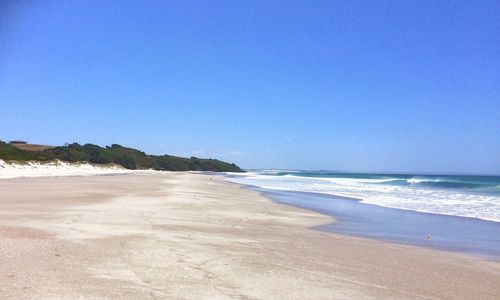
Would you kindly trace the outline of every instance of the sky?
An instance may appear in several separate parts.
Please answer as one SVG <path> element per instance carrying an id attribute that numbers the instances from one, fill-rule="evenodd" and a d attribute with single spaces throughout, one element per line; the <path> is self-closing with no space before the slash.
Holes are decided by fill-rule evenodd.
<path id="1" fill-rule="evenodd" d="M 0 5 L 0 140 L 20 139 L 39 144 L 60 145 L 67 142 L 92 143 L 103 146 L 115 143 L 141 149 L 148 153 L 216 158 L 237 163 L 244 168 L 274 168 L 368 172 L 394 172 L 500 174 L 500 1 L 98 1 L 19 1 L 1 0 Z"/>

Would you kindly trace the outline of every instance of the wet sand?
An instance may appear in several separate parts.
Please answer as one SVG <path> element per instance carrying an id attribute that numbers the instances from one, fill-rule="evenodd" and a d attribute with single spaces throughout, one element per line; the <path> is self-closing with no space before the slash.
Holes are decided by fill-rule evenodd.
<path id="1" fill-rule="evenodd" d="M 500 223 L 496 222 L 472 218 L 429 213 L 385 207 L 371 204 L 364 203 L 357 199 L 317 193 L 262 189 L 255 187 L 247 187 L 261 192 L 267 197 L 280 204 L 285 204 L 317 212 L 333 217 L 337 221 L 315 227 L 315 229 L 325 231 L 408 245 L 418 246 L 466 254 L 500 262 Z"/>
<path id="2" fill-rule="evenodd" d="M 76 177 L 0 179 L 0 299 L 73 299 L 77 298 L 164 299 L 340 299 L 353 298 L 416 299 L 420 298 L 459 299 L 497 299 L 500 294 L 500 263 L 453 253 L 388 243 L 312 230 L 314 226 L 330 223 L 332 219 L 321 214 L 272 202 L 258 193 L 224 181 L 220 176 L 185 173 Z"/>

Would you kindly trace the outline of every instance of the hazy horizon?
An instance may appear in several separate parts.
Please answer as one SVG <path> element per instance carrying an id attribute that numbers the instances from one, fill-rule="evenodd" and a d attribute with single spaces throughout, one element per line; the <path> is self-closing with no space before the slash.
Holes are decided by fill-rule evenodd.
<path id="1" fill-rule="evenodd" d="M 500 3 L 491 1 L 470 1 L 421 3 L 410 1 L 353 2 L 307 1 L 243 2 L 160 1 L 38 2 L 3 1 L 0 5 L 0 140 L 20 139 L 35 143 L 57 145 L 74 142 L 107 145 L 115 143 L 139 149 L 147 153 L 214 158 L 235 163 L 246 169 L 339 170 L 343 172 L 500 175 L 500 19 L 496 16 Z"/>

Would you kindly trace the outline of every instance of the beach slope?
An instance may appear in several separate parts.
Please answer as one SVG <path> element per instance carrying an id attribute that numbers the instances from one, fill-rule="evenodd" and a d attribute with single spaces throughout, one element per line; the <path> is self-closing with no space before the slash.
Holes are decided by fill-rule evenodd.
<path id="1" fill-rule="evenodd" d="M 273 203 L 256 192 L 225 181 L 222 176 L 207 174 L 166 172 L 161 173 L 103 176 L 0 179 L 0 299 L 48 298 L 53 299 L 81 298 L 160 299 L 197 299 L 202 298 L 233 299 L 341 299 L 352 298 L 417 299 L 421 298 L 460 299 L 496 299 L 500 293 L 500 263 L 457 254 L 314 231 L 310 227 L 332 221 L 328 217 L 309 211 Z"/>

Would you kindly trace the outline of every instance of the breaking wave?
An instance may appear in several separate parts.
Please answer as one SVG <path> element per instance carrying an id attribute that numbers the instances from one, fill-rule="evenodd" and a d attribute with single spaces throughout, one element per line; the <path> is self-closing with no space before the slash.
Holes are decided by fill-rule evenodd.
<path id="1" fill-rule="evenodd" d="M 263 171 L 257 170 L 241 175 L 232 176 L 229 181 L 271 189 L 322 193 L 355 198 L 365 203 L 395 208 L 425 212 L 483 219 L 500 222 L 500 176 L 419 175 L 405 174 L 381 174 L 339 173 L 322 171 L 316 172 L 291 171 L 283 170 L 269 170 Z"/>

